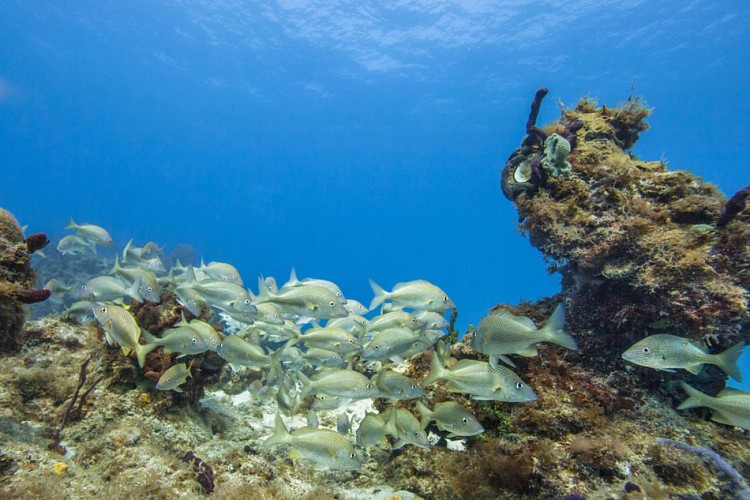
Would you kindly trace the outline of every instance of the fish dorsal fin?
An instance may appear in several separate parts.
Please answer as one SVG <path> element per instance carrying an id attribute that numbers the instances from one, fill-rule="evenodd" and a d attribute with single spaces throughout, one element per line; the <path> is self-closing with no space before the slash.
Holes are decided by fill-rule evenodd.
<path id="1" fill-rule="evenodd" d="M 490 315 L 497 317 L 501 317 L 506 319 L 531 330 L 536 330 L 537 328 L 534 322 L 530 318 L 523 316 L 517 316 L 513 314 L 506 310 L 501 309 L 490 313 Z"/>
<path id="2" fill-rule="evenodd" d="M 425 280 L 421 279 L 416 280 L 396 283 L 393 287 L 393 291 L 403 288 L 407 286 L 421 284 L 429 284 L 429 282 Z"/>

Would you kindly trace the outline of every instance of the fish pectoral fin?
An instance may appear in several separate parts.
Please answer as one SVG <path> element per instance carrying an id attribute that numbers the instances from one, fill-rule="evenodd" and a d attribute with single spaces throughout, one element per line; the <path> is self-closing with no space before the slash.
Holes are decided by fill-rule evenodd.
<path id="1" fill-rule="evenodd" d="M 174 387 L 173 390 L 177 392 L 183 392 L 183 389 L 181 387 L 177 386 L 178 387 Z"/>
<path id="2" fill-rule="evenodd" d="M 129 355 L 131 351 L 132 350 L 127 347 L 121 347 L 122 351 L 125 356 L 129 356 Z"/>
<path id="3" fill-rule="evenodd" d="M 675 369 L 667 368 L 655 368 L 658 370 L 667 372 L 671 373 L 675 373 L 676 371 Z"/>
<path id="4" fill-rule="evenodd" d="M 290 448 L 288 455 L 289 458 L 295 460 L 299 460 L 303 458 L 302 456 L 296 448 Z"/>

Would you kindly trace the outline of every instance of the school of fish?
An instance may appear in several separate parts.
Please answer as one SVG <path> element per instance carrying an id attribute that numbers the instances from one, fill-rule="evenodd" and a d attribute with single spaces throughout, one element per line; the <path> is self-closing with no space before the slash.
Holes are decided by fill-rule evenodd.
<path id="1" fill-rule="evenodd" d="M 262 392 L 273 395 L 278 406 L 274 433 L 264 441 L 264 446 L 288 445 L 290 458 L 304 460 L 319 468 L 353 470 L 361 467 L 361 448 L 387 445 L 391 436 L 394 450 L 406 445 L 431 447 L 426 432 L 431 423 L 448 439 L 468 437 L 485 431 L 470 410 L 455 401 L 425 402 L 425 386 L 444 381 L 449 392 L 462 393 L 476 400 L 521 403 L 536 400 L 535 392 L 511 369 L 498 362 L 514 367 L 511 355 L 536 356 L 538 342 L 548 342 L 576 351 L 577 345 L 573 337 L 564 331 L 565 309 L 561 303 L 540 329 L 530 319 L 501 311 L 490 314 L 480 322 L 470 344 L 474 350 L 489 357 L 487 361 L 466 358 L 453 363 L 442 340 L 448 325 L 445 314 L 456 306 L 445 292 L 425 279 L 398 283 L 389 291 L 370 281 L 374 297 L 368 307 L 347 297 L 334 282 L 313 278 L 298 279 L 295 270 L 281 287 L 273 277 L 259 278 L 257 294 L 248 289 L 235 266 L 215 261 L 195 267 L 177 264 L 167 269 L 162 261 L 163 249 L 151 242 L 139 248 L 130 241 L 116 258 L 111 273 L 69 286 L 55 279 L 47 285 L 57 300 L 75 298 L 66 313 L 82 322 L 93 317 L 101 326 L 110 345 L 118 345 L 127 356 L 133 352 L 141 368 L 149 351 L 159 348 L 176 355 L 179 362 L 167 369 L 154 388 L 179 391 L 190 376 L 190 365 L 179 358 L 211 350 L 223 358 L 233 369 L 262 372 Z M 141 328 L 125 304 L 128 300 L 158 302 L 167 290 L 174 293 L 183 307 L 199 318 L 211 314 L 222 322 L 223 333 L 201 319 L 182 320 L 157 337 Z M 639 342 L 622 357 L 632 362 L 661 369 L 684 368 L 694 371 L 704 363 L 713 363 L 738 378 L 735 363 L 743 344 L 729 354 L 714 356 L 694 350 L 682 355 L 670 355 L 671 363 L 646 360 L 642 355 L 665 347 L 642 348 Z M 344 412 L 335 430 L 318 428 L 316 411 L 346 407 L 356 401 L 380 397 L 392 403 L 387 412 L 365 414 L 355 430 Z M 76 224 L 72 219 L 67 227 L 76 233 L 62 238 L 57 249 L 64 254 L 96 253 L 96 246 L 114 246 L 108 231 L 91 224 Z M 747 426 L 748 408 L 734 401 L 739 397 L 733 393 L 710 398 L 694 390 L 682 407 L 707 406 L 715 409 L 715 420 Z M 405 360 L 432 348 L 430 373 L 420 382 L 401 374 Z M 289 431 L 281 415 L 293 416 L 306 399 L 309 403 L 308 425 Z M 398 401 L 417 400 L 418 417 L 399 405 Z M 640 357 L 629 353 L 636 348 Z"/>

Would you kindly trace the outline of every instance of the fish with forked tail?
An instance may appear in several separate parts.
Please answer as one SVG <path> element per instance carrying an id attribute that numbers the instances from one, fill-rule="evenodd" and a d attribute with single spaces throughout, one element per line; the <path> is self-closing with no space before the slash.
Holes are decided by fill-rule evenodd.
<path id="1" fill-rule="evenodd" d="M 704 364 L 713 364 L 738 381 L 742 380 L 741 373 L 737 363 L 747 343 L 742 342 L 718 354 L 709 354 L 703 347 L 689 339 L 669 334 L 657 334 L 645 338 L 635 344 L 622 354 L 622 358 L 632 363 L 664 371 L 672 372 L 677 368 L 681 368 L 698 375 Z"/>

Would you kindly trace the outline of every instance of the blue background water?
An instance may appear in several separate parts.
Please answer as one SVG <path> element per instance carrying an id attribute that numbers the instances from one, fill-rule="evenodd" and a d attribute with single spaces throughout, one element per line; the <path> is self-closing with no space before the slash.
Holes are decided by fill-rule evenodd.
<path id="1" fill-rule="evenodd" d="M 389 288 L 396 282 L 423 277 L 443 287 L 459 306 L 461 328 L 478 321 L 491 305 L 556 293 L 560 279 L 547 275 L 541 256 L 515 231 L 516 211 L 500 192 L 498 171 L 521 140 L 533 92 L 542 85 L 551 88 L 539 118 L 541 124 L 558 118 L 557 100 L 571 107 L 584 94 L 612 106 L 627 98 L 632 84 L 654 109 L 649 130 L 634 151 L 644 159 L 667 158 L 671 167 L 693 171 L 730 194 L 747 184 L 747 126 L 750 108 L 748 59 L 750 7 L 746 1 L 444 1 L 311 1 L 245 2 L 113 0 L 56 2 L 0 1 L 0 205 L 12 210 L 30 230 L 61 235 L 69 216 L 106 226 L 121 245 L 132 237 L 140 244 L 153 240 L 171 247 L 183 241 L 195 246 L 206 259 L 233 262 L 250 284 L 259 273 L 284 279 L 295 265 L 300 275 L 327 278 L 339 283 L 347 296 L 369 303 L 368 277 Z"/>

